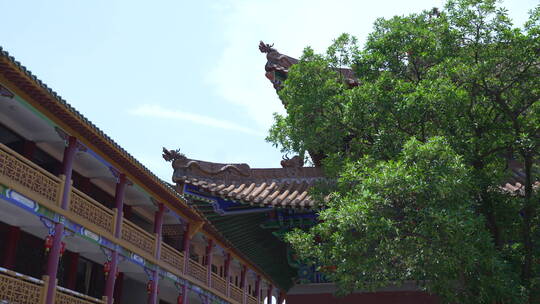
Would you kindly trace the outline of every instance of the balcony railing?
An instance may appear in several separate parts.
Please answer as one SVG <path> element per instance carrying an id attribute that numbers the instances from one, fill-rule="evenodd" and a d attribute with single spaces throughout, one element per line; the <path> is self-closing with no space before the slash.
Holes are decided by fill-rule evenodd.
<path id="1" fill-rule="evenodd" d="M 240 303 L 243 303 L 243 290 L 237 287 L 231 283 L 229 283 L 230 285 L 230 298 Z"/>
<path id="2" fill-rule="evenodd" d="M 208 283 L 206 282 L 207 276 L 207 270 L 206 268 L 195 261 L 191 259 L 189 259 L 189 261 L 188 274 L 192 277 L 198 280 L 206 285 Z"/>
<path id="3" fill-rule="evenodd" d="M 226 294 L 226 282 L 224 279 L 213 273 L 212 274 L 211 283 L 211 287 L 212 287 L 219 292 L 223 294 Z"/>
<path id="4" fill-rule="evenodd" d="M 12 271 L 0 267 L 0 300 L 10 303 L 27 304 L 35 304 L 44 302 L 45 294 L 46 290 L 44 281 L 22 275 Z"/>
<path id="5" fill-rule="evenodd" d="M 3 144 L 0 144 L 0 183 L 7 185 L 35 200 L 44 200 L 54 205 L 59 205 L 61 192 L 62 179 L 56 177 Z"/>
<path id="6" fill-rule="evenodd" d="M 102 299 L 96 299 L 61 287 L 58 286 L 55 300 L 55 304 L 102 304 L 107 302 L 105 297 Z"/>
<path id="7" fill-rule="evenodd" d="M 254 297 L 250 295 L 247 295 L 247 304 L 258 304 L 257 299 Z"/>
<path id="8" fill-rule="evenodd" d="M 0 302 L 23 304 L 40 304 L 45 303 L 45 300 L 47 291 L 48 277 L 44 276 L 42 280 L 23 275 L 4 268 L 0 268 Z M 58 286 L 55 298 L 55 304 L 102 304 L 106 303 L 106 296 L 102 299 L 96 299 Z"/>
<path id="9" fill-rule="evenodd" d="M 114 233 L 114 212 L 96 201 L 87 195 L 77 189 L 73 189 L 69 206 L 69 210 L 99 227 L 112 234 Z"/>
<path id="10" fill-rule="evenodd" d="M 161 260 L 171 266 L 177 270 L 181 272 L 183 272 L 184 259 L 184 255 L 169 245 L 163 242 L 161 244 L 161 255 L 160 260 Z"/>
<path id="11" fill-rule="evenodd" d="M 132 244 L 138 248 L 153 256 L 156 245 L 156 240 L 155 236 L 149 233 L 128 220 L 124 218 L 123 221 L 121 236 L 122 239 Z"/>

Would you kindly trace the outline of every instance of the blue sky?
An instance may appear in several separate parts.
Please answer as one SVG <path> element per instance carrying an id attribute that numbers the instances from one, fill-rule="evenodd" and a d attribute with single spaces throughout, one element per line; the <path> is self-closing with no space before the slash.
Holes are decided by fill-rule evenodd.
<path id="1" fill-rule="evenodd" d="M 443 5 L 441 0 L 382 0 L 376 1 L 342 0 L 328 1 L 306 0 L 154 1 L 10 0 L 0 0 L 0 45 L 162 179 L 169 180 L 173 169 L 161 159 L 161 147 L 178 148 L 190 158 L 221 162 L 246 162 L 252 167 L 278 167 L 282 155 L 264 139 L 272 120 L 272 112 L 284 112 L 274 90 L 264 75 L 265 56 L 258 51 L 259 39 L 272 44 L 281 52 L 297 58 L 308 44 L 321 52 L 341 33 L 348 32 L 363 40 L 371 30 L 373 21 L 377 18 L 410 13 Z M 538 0 L 505 0 L 504 4 L 517 24 L 527 18 L 527 11 L 538 4 Z"/>

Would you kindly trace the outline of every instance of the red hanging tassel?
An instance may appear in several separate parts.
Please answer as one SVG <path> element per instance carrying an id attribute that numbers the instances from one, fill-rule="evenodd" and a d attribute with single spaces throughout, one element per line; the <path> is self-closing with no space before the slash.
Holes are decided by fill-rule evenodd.
<path id="1" fill-rule="evenodd" d="M 53 236 L 49 234 L 49 236 L 48 234 L 45 240 L 45 252 L 48 253 L 52 247 L 53 243 Z"/>
<path id="2" fill-rule="evenodd" d="M 104 266 L 104 272 L 106 278 L 109 274 L 111 269 L 111 263 L 112 262 L 108 261 L 106 262 L 105 262 L 103 266 Z"/>

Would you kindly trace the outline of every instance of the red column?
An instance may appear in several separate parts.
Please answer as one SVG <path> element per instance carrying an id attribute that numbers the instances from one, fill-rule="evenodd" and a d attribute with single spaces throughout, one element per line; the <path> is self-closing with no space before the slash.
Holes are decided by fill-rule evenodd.
<path id="1" fill-rule="evenodd" d="M 211 276 L 212 271 L 211 269 L 213 257 L 213 251 L 214 243 L 212 239 L 209 239 L 208 242 L 205 253 L 206 254 L 207 272 L 207 282 L 208 286 L 211 286 L 211 280 L 212 274 Z"/>
<path id="2" fill-rule="evenodd" d="M 190 224 L 186 223 L 184 232 L 183 237 L 183 246 L 184 262 L 184 273 L 188 273 L 190 248 L 190 240 L 189 236 L 190 232 Z M 187 284 L 184 284 L 183 288 L 182 297 L 182 304 L 189 304 L 188 288 Z"/>
<path id="3" fill-rule="evenodd" d="M 241 275 L 241 279 L 240 286 L 243 292 L 243 303 L 246 303 L 246 282 L 247 267 L 246 265 L 242 265 Z"/>
<path id="4" fill-rule="evenodd" d="M 123 215 L 123 206 L 124 202 L 125 190 L 127 182 L 127 178 L 124 174 L 120 174 L 116 187 L 115 200 L 115 207 L 117 211 L 117 214 L 114 233 L 115 237 L 120 238 L 121 236 L 121 226 Z M 107 304 L 113 304 L 114 289 L 119 258 L 117 250 L 113 250 L 112 253 L 110 271 L 107 277 L 105 289 L 105 296 L 107 296 Z"/>
<path id="5" fill-rule="evenodd" d="M 48 257 L 46 274 L 49 278 L 49 282 L 47 288 L 46 304 L 53 304 L 54 297 L 56 289 L 57 274 L 60 255 L 61 245 L 64 229 L 64 223 L 56 223 L 55 225 L 52 248 L 50 250 Z M 65 177 L 65 181 L 62 195 L 61 208 L 67 209 L 71 190 L 71 182 L 73 162 L 78 143 L 76 137 L 69 137 L 68 141 L 68 145 L 65 149 L 64 152 L 62 168 L 62 173 Z"/>
<path id="6" fill-rule="evenodd" d="M 8 226 L 7 230 L 6 249 L 5 248 L 4 258 L 2 262 L 3 267 L 9 269 L 13 269 L 14 267 L 16 257 L 17 247 L 20 237 L 20 228 L 15 226 Z"/>
<path id="7" fill-rule="evenodd" d="M 115 303 L 120 303 L 122 298 L 123 290 L 124 273 L 123 272 L 119 272 L 117 277 L 115 281 L 115 284 L 113 296 L 115 300 Z"/>
<path id="8" fill-rule="evenodd" d="M 67 269 L 66 288 L 73 290 L 75 290 L 76 286 L 77 270 L 79 257 L 79 253 L 71 252 L 67 252 L 67 257 L 69 260 Z"/>
<path id="9" fill-rule="evenodd" d="M 267 304 L 272 304 L 272 298 L 273 290 L 273 286 L 274 285 L 270 284 L 267 291 Z"/>
<path id="10" fill-rule="evenodd" d="M 226 283 L 226 295 L 229 296 L 230 296 L 230 270 L 231 258 L 231 254 L 229 253 L 227 253 L 224 265 L 224 272 Z"/>
<path id="11" fill-rule="evenodd" d="M 257 300 L 258 303 L 260 303 L 260 294 L 261 294 L 260 290 L 261 276 L 259 275 L 258 274 L 256 279 L 255 286 L 255 296 Z"/>
<path id="12" fill-rule="evenodd" d="M 162 235 L 163 217 L 165 211 L 165 207 L 161 202 L 158 206 L 158 210 L 155 214 L 154 219 L 154 232 L 156 235 L 157 243 L 155 255 L 155 259 L 159 260 L 160 256 L 161 242 Z M 158 300 L 158 289 L 159 283 L 158 268 L 153 273 L 151 294 L 149 294 L 148 301 L 149 304 L 156 304 Z"/>
<path id="13" fill-rule="evenodd" d="M 283 304 L 283 303 L 285 300 L 285 293 L 282 291 L 280 291 L 277 302 L 279 304 Z"/>

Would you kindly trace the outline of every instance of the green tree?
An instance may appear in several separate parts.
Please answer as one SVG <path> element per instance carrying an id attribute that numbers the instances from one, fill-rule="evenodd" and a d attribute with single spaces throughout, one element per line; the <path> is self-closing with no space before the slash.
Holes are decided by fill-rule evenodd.
<path id="1" fill-rule="evenodd" d="M 492 0 L 460 0 L 448 2 L 443 10 L 434 9 L 411 15 L 377 20 L 363 48 L 349 35 L 341 35 L 324 55 L 306 48 L 300 62 L 292 67 L 279 94 L 287 109 L 287 116 L 276 115 L 268 139 L 286 152 L 309 153 L 315 165 L 322 165 L 327 175 L 338 183 L 316 189 L 325 206 L 320 209 L 320 223 L 308 231 L 294 231 L 287 238 L 300 257 L 319 265 L 337 267 L 327 273 L 345 293 L 358 289 L 370 289 L 407 280 L 417 280 L 421 287 L 440 296 L 445 303 L 531 303 L 538 300 L 540 285 L 540 197 L 534 189 L 540 154 L 540 6 L 531 11 L 529 21 L 521 28 L 514 27 L 505 10 Z M 517 195 L 502 191 L 500 186 L 513 179 L 511 172 L 518 170 L 522 187 Z M 360 83 L 351 88 L 338 68 L 351 67 Z"/>

